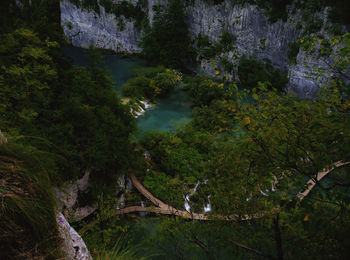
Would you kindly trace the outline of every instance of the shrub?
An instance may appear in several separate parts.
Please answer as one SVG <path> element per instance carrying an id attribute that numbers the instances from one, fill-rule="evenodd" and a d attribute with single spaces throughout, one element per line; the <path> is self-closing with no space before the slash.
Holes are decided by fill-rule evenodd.
<path id="1" fill-rule="evenodd" d="M 223 30 L 221 35 L 219 38 L 221 39 L 216 44 L 212 45 L 211 46 L 209 41 L 208 36 L 204 37 L 200 36 L 197 41 L 197 47 L 202 48 L 200 52 L 203 58 L 208 59 L 214 58 L 215 56 L 219 55 L 224 52 L 228 52 L 234 48 L 234 44 L 236 40 L 236 36 L 232 34 L 225 30 Z"/>
<path id="2" fill-rule="evenodd" d="M 234 44 L 236 40 L 236 36 L 232 34 L 225 30 L 223 30 L 221 36 L 219 37 L 220 39 L 219 44 L 220 42 L 223 51 L 228 51 L 234 47 Z"/>
<path id="3" fill-rule="evenodd" d="M 154 68 L 144 68 L 135 70 L 134 73 L 137 77 L 133 78 L 129 80 L 123 85 L 122 90 L 123 95 L 129 97 L 135 97 L 140 98 L 145 97 L 151 99 L 158 97 L 163 96 L 169 93 L 175 86 L 179 79 L 178 75 L 171 70 L 165 70 L 162 66 Z"/>
<path id="4" fill-rule="evenodd" d="M 287 53 L 288 57 L 291 62 L 291 63 L 295 64 L 296 62 L 296 58 L 299 52 L 300 47 L 298 43 L 296 42 L 292 42 L 288 43 L 288 49 Z"/>
<path id="5" fill-rule="evenodd" d="M 205 47 L 209 47 L 211 45 L 210 42 L 208 35 L 203 35 L 200 33 L 199 33 L 196 39 L 196 43 L 198 48 L 200 49 Z"/>
<path id="6" fill-rule="evenodd" d="M 154 83 L 155 91 L 154 91 L 157 96 L 162 96 L 172 91 L 176 84 L 176 79 L 175 79 L 173 74 L 164 72 L 166 73 L 159 73 L 154 79 Z"/>
<path id="7" fill-rule="evenodd" d="M 241 85 L 245 87 L 252 88 L 257 87 L 258 82 L 269 82 L 274 89 L 282 90 L 288 82 L 287 76 L 281 74 L 280 70 L 273 68 L 269 61 L 264 62 L 253 57 L 242 56 L 239 62 L 238 71 L 239 80 Z"/>
<path id="8" fill-rule="evenodd" d="M 197 106 L 210 105 L 214 100 L 222 98 L 224 93 L 224 89 L 219 87 L 217 82 L 215 82 L 211 79 L 207 77 L 198 75 L 192 78 L 188 79 L 185 88 L 188 92 L 194 105 Z"/>
<path id="9" fill-rule="evenodd" d="M 231 72 L 231 74 L 234 70 L 234 64 L 233 66 L 232 62 L 229 61 L 227 57 L 223 56 L 225 57 L 221 57 L 220 60 L 220 61 L 224 67 L 224 68 L 227 72 Z"/>
<path id="10" fill-rule="evenodd" d="M 135 27 L 141 29 L 142 22 L 146 16 L 146 14 L 142 9 L 141 4 L 138 2 L 136 6 L 135 6 L 131 3 L 124 0 L 124 1 L 114 4 L 112 8 L 112 12 L 115 14 L 116 18 L 120 17 L 122 15 L 127 19 L 134 19 L 135 21 Z"/>
<path id="11" fill-rule="evenodd" d="M 136 97 L 141 98 L 145 93 L 149 91 L 148 89 L 150 84 L 150 79 L 142 76 L 141 76 L 139 77 L 138 77 L 130 79 L 123 85 L 122 90 L 122 94 L 127 97 Z"/>

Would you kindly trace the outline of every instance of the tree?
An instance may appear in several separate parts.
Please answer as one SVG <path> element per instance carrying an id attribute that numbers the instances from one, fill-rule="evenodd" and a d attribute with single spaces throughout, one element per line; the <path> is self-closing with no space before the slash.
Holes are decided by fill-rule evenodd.
<path id="1" fill-rule="evenodd" d="M 153 64 L 162 64 L 165 66 L 180 69 L 184 69 L 185 65 L 193 62 L 194 53 L 192 49 L 187 27 L 184 21 L 184 8 L 182 2 L 178 0 L 170 0 L 164 13 L 161 10 L 160 6 L 155 7 L 155 14 L 152 27 L 145 31 L 141 40 L 141 45 L 145 58 L 149 60 Z"/>
<path id="2" fill-rule="evenodd" d="M 195 148 L 202 158 L 198 164 L 204 172 L 196 178 L 202 183 L 197 187 L 195 196 L 191 200 L 192 210 L 198 213 L 203 210 L 203 206 L 210 201 L 212 210 L 210 214 L 220 233 L 203 232 L 205 229 L 194 224 L 183 223 L 178 220 L 164 225 L 174 232 L 177 241 L 182 241 L 176 236 L 180 236 L 200 247 L 214 258 L 217 253 L 209 250 L 212 246 L 217 247 L 224 241 L 228 241 L 226 247 L 230 245 L 233 251 L 246 256 L 257 256 L 278 259 L 300 257 L 307 259 L 316 256 L 322 258 L 342 258 L 346 256 L 345 245 L 349 241 L 346 235 L 349 231 L 350 223 L 348 218 L 350 177 L 348 167 L 344 166 L 334 170 L 326 178 L 326 182 L 315 181 L 317 186 L 301 203 L 297 193 L 307 188 L 306 182 L 310 179 L 316 180 L 317 174 L 325 169 L 331 169 L 335 161 L 349 161 L 350 155 L 349 143 L 350 139 L 350 101 L 344 98 L 337 90 L 328 91 L 317 100 L 299 100 L 291 95 L 274 91 L 268 91 L 266 86 L 260 82 L 260 89 L 233 95 L 238 97 L 234 108 L 230 108 L 230 113 L 234 112 L 229 123 L 237 125 L 224 132 L 216 131 L 215 137 L 211 128 L 204 134 L 205 128 L 197 129 L 188 127 L 181 129 L 173 136 L 168 137 L 174 145 L 165 144 L 166 139 L 155 137 L 147 142 L 146 146 L 158 168 L 166 162 L 169 155 L 186 162 L 182 156 L 194 156 L 183 152 L 176 154 L 177 147 L 185 143 L 189 147 Z M 164 169 L 170 185 L 170 177 L 182 171 L 177 163 Z M 215 218 L 222 215 L 239 217 L 229 222 Z M 319 239 L 329 241 L 327 247 L 319 243 Z M 189 168 L 183 171 L 191 172 L 194 166 L 188 163 Z M 246 102 L 248 96 L 252 96 L 253 102 Z M 201 136 L 202 143 L 198 142 L 197 136 Z M 181 194 L 185 190 L 178 189 Z M 206 141 L 210 143 L 203 146 Z"/>

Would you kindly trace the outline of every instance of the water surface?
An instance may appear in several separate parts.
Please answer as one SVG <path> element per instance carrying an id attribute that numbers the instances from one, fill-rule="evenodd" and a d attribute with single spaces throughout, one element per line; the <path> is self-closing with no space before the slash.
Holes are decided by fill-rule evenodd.
<path id="1" fill-rule="evenodd" d="M 180 124 L 188 122 L 192 120 L 192 115 L 190 103 L 190 100 L 187 94 L 179 89 L 176 89 L 167 97 L 159 101 L 156 105 L 150 108 L 142 115 L 138 119 L 137 124 L 139 128 L 137 135 L 142 136 L 147 130 L 155 130 L 170 131 Z M 102 62 L 101 67 L 106 68 L 115 84 L 114 89 L 119 92 L 123 84 L 129 79 L 133 77 L 133 71 L 138 68 L 146 66 L 146 62 L 139 58 L 132 57 L 125 58 L 117 54 L 101 52 Z M 64 48 L 65 53 L 73 59 L 74 64 L 81 66 L 86 66 L 88 63 L 88 51 L 84 49 L 75 47 L 68 46 Z"/>
<path id="2" fill-rule="evenodd" d="M 133 77 L 133 71 L 138 68 L 143 67 L 147 64 L 145 61 L 139 58 L 133 57 L 122 57 L 122 55 L 106 52 L 101 52 L 102 60 L 101 67 L 107 69 L 111 77 L 115 84 L 114 87 L 115 90 L 120 91 L 122 85 L 129 79 Z M 68 46 L 64 47 L 65 54 L 73 59 L 73 64 L 81 66 L 87 66 L 88 62 L 88 50 L 76 47 Z"/>
<path id="3" fill-rule="evenodd" d="M 146 111 L 143 115 L 139 117 L 138 122 L 139 131 L 141 135 L 149 130 L 156 130 L 169 131 L 175 128 L 180 124 L 187 123 L 192 120 L 192 113 L 190 103 L 190 99 L 188 94 L 181 90 L 177 89 L 166 98 L 160 100 L 158 104 L 151 108 Z"/>

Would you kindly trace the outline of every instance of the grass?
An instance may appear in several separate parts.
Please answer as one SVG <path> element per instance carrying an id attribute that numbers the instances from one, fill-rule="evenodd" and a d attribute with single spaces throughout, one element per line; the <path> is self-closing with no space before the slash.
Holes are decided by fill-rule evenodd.
<path id="1" fill-rule="evenodd" d="M 152 256 L 145 256 L 141 257 L 137 255 L 142 248 L 138 245 L 132 246 L 125 246 L 125 242 L 122 236 L 120 236 L 113 248 L 110 250 L 104 248 L 96 253 L 94 256 L 94 259 L 99 260 L 132 260 L 136 259 L 141 260 L 145 260 L 151 257 Z"/>
<path id="2" fill-rule="evenodd" d="M 55 211 L 56 205 L 48 175 L 39 158 L 36 154 L 37 151 L 31 147 L 21 145 L 9 144 L 2 144 L 0 147 L 0 201 L 0 259 L 25 258 L 55 258 L 60 255 L 58 244 L 59 242 L 56 224 L 56 215 Z"/>

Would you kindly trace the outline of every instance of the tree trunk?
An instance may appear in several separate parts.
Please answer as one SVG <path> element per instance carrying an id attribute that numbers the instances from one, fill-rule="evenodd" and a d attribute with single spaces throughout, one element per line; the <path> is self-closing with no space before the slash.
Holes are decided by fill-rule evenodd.
<path id="1" fill-rule="evenodd" d="M 282 241 L 281 234 L 279 226 L 279 215 L 278 213 L 276 217 L 273 221 L 274 225 L 275 239 L 276 243 L 277 259 L 279 260 L 283 260 L 283 256 Z"/>

